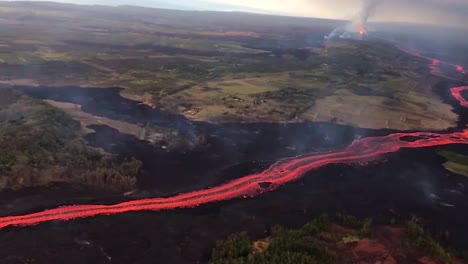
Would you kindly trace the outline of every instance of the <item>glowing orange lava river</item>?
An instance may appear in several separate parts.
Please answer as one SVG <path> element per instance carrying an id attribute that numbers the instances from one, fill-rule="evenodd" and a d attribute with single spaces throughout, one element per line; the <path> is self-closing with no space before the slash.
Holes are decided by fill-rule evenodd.
<path id="1" fill-rule="evenodd" d="M 43 222 L 55 220 L 66 220 L 103 215 L 117 214 L 134 211 L 151 210 L 155 211 L 197 206 L 204 204 L 239 198 L 246 198 L 255 196 L 268 191 L 273 191 L 282 185 L 300 178 L 307 172 L 329 164 L 356 163 L 366 162 L 378 158 L 385 154 L 395 152 L 403 148 L 418 148 L 438 146 L 452 144 L 468 144 L 468 130 L 446 134 L 426 132 L 402 133 L 396 133 L 386 136 L 365 138 L 355 141 L 344 149 L 332 152 L 319 154 L 312 154 L 280 160 L 261 173 L 248 175 L 216 187 L 181 194 L 170 197 L 143 199 L 130 201 L 111 205 L 79 205 L 65 206 L 40 212 L 23 215 L 0 217 L 0 228 L 15 225 L 33 225 Z M 441 70 L 437 70 L 437 66 L 442 64 L 449 65 L 455 72 L 464 73 L 462 66 L 453 65 L 409 52 L 415 55 L 433 62 L 430 66 L 433 74 L 444 77 Z M 452 96 L 459 101 L 462 106 L 468 107 L 468 101 L 462 97 L 461 92 L 468 89 L 468 85 L 451 88 Z"/>

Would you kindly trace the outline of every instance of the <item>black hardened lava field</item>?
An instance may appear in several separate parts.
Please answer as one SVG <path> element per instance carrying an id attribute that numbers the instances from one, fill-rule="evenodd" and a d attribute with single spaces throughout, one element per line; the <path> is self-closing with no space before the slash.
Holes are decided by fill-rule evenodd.
<path id="1" fill-rule="evenodd" d="M 468 254 L 468 75 L 464 65 L 468 65 L 467 28 L 427 25 L 367 21 L 389 5 L 384 1 L 363 0 L 359 15 L 351 21 L 232 12 L 201 11 L 180 0 L 180 6 L 154 0 L 156 7 L 83 5 L 42 2 L 0 1 L 0 201 L 0 263 L 393 263 L 463 263 Z"/>

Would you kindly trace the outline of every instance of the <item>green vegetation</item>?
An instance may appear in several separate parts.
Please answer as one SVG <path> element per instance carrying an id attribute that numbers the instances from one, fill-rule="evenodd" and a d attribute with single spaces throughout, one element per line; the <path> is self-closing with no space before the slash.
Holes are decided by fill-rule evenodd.
<path id="1" fill-rule="evenodd" d="M 225 263 L 234 264 L 264 264 L 302 263 L 306 264 L 349 263 L 377 263 L 385 259 L 393 260 L 397 263 L 417 263 L 424 256 L 431 260 L 447 264 L 453 263 L 457 260 L 454 252 L 445 249 L 438 243 L 417 223 L 413 221 L 406 222 L 406 226 L 374 226 L 370 232 L 372 220 L 359 218 L 349 215 L 338 214 L 332 221 L 326 216 L 319 217 L 298 229 L 289 229 L 278 225 L 273 227 L 268 238 L 253 242 L 246 232 L 231 235 L 225 241 L 218 241 L 213 251 L 211 264 Z"/>
<path id="2" fill-rule="evenodd" d="M 127 191 L 134 188 L 136 181 L 135 177 L 138 173 L 142 163 L 135 160 L 120 161 L 97 150 L 88 146 L 80 136 L 80 124 L 61 111 L 45 103 L 30 98 L 10 89 L 0 89 L 0 141 L 0 189 L 8 188 L 17 189 L 30 186 L 44 185 L 53 182 L 76 182 L 119 191 Z"/>
<path id="3" fill-rule="evenodd" d="M 296 230 L 277 226 L 271 228 L 271 235 L 267 249 L 262 253 L 254 253 L 252 246 L 252 242 L 246 233 L 235 234 L 230 236 L 227 240 L 218 242 L 215 249 L 213 250 L 212 259 L 212 264 L 237 263 L 250 263 L 254 264 L 269 263 L 288 264 L 286 263 L 297 264 L 319 264 L 336 263 L 336 257 L 335 255 L 316 243 L 315 238 L 322 232 L 328 229 L 329 225 L 328 217 L 322 216 Z"/>
<path id="4" fill-rule="evenodd" d="M 454 173 L 466 176 L 468 177 L 468 156 L 463 155 L 448 151 L 439 151 L 438 154 L 443 157 L 447 159 L 447 161 L 443 165 L 446 169 Z"/>
<path id="5" fill-rule="evenodd" d="M 33 6 L 8 2 L 0 4 L 0 14 L 5 21 L 0 26 L 0 81 L 18 84 L 47 85 L 118 86 L 126 88 L 123 95 L 173 113 L 183 114 L 191 119 L 218 122 L 274 122 L 329 121 L 375 129 L 388 128 L 403 130 L 419 130 L 423 129 L 442 130 L 456 125 L 457 118 L 450 105 L 444 103 L 431 91 L 434 85 L 423 73 L 427 66 L 394 46 L 381 42 L 344 40 L 311 46 L 309 40 L 315 32 L 305 20 L 283 21 L 278 18 L 257 17 L 245 14 L 224 14 L 222 19 L 215 13 L 192 16 L 190 12 L 137 9 L 122 7 L 110 9 L 104 7 L 94 8 L 53 4 L 38 4 Z M 49 30 L 38 30 L 38 25 Z M 192 17 L 197 17 L 195 24 Z"/>
<path id="6" fill-rule="evenodd" d="M 212 255 L 213 263 L 244 263 L 246 259 L 252 252 L 252 242 L 247 233 L 243 232 L 242 233 L 230 235 L 225 241 L 218 241 L 216 245 L 216 249 L 214 250 Z"/>
<path id="7" fill-rule="evenodd" d="M 336 217 L 337 222 L 342 225 L 348 227 L 359 230 L 354 234 L 357 238 L 361 238 L 368 237 L 370 234 L 370 230 L 372 222 L 372 219 L 368 218 L 364 219 L 360 219 L 354 216 L 350 215 L 341 214 L 337 214 Z"/>
<path id="8" fill-rule="evenodd" d="M 407 224 L 407 229 L 409 242 L 422 252 L 428 255 L 437 260 L 447 264 L 453 263 L 453 258 L 454 254 L 446 250 L 437 242 L 432 238 L 430 234 L 425 231 L 422 226 L 417 223 L 413 221 L 409 221 Z"/>

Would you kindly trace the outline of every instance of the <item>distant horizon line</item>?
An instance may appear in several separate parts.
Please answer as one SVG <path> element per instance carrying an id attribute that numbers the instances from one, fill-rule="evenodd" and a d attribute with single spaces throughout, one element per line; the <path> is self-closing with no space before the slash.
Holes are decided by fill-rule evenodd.
<path id="1" fill-rule="evenodd" d="M 295 15 L 287 14 L 283 14 L 268 12 L 255 11 L 239 10 L 224 10 L 196 9 L 188 8 L 184 9 L 163 7 L 150 6 L 129 4 L 120 4 L 116 5 L 108 4 L 76 3 L 65 1 L 35 0 L 0 0 L 0 3 L 19 3 L 32 4 L 36 3 L 65 5 L 82 6 L 86 6 L 90 7 L 92 6 L 113 8 L 130 7 L 134 8 L 151 9 L 168 10 L 172 11 L 189 12 L 201 12 L 224 13 L 241 13 L 251 15 L 261 15 L 275 17 L 282 17 L 298 19 L 315 19 L 332 21 L 343 22 L 352 21 L 348 19 L 318 17 Z M 461 28 L 445 25 L 418 22 L 402 21 L 394 21 L 378 20 L 376 21 L 371 19 L 367 24 L 390 24 L 422 26 L 435 26 L 441 28 L 446 28 L 463 29 L 462 26 Z"/>

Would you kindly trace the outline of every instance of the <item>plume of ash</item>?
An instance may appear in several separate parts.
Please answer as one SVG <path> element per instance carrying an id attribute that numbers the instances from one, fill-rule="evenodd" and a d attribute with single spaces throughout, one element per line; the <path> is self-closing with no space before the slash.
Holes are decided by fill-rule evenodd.
<path id="1" fill-rule="evenodd" d="M 356 32 L 355 31 L 359 30 L 359 27 L 364 27 L 365 29 L 368 19 L 374 15 L 376 11 L 378 6 L 382 1 L 383 0 L 362 0 L 362 5 L 361 9 L 356 18 L 351 21 L 351 23 L 347 25 L 347 30 Z"/>
<path id="2" fill-rule="evenodd" d="M 344 31 L 356 33 L 360 33 L 361 31 L 365 31 L 367 27 L 366 27 L 368 19 L 372 17 L 375 13 L 379 4 L 384 0 L 362 0 L 362 5 L 360 10 L 353 20 L 348 23 L 344 28 L 337 28 L 325 38 L 332 38 L 338 36 L 338 33 Z"/>

